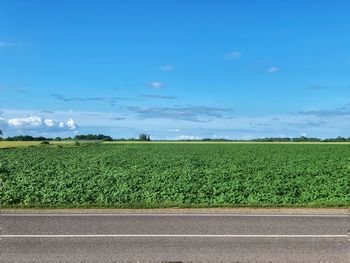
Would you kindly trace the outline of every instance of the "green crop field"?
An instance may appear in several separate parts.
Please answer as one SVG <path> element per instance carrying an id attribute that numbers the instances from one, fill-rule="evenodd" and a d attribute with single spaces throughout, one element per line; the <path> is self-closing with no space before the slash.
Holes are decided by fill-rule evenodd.
<path id="1" fill-rule="evenodd" d="M 3 207 L 158 207 L 168 207 L 173 206 L 186 207 L 251 206 L 348 206 L 350 201 L 350 144 L 237 144 L 209 143 L 205 144 L 183 143 L 111 143 L 109 144 L 90 144 L 64 147 L 55 145 L 0 149 L 0 173 L 1 179 L 0 200 Z"/>

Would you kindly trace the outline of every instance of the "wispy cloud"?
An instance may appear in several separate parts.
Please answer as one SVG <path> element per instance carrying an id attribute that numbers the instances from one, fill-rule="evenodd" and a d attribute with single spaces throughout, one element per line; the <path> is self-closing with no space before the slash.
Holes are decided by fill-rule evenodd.
<path id="1" fill-rule="evenodd" d="M 82 102 L 97 101 L 113 103 L 117 100 L 134 100 L 134 99 L 122 97 L 66 97 L 62 95 L 56 94 L 51 94 L 51 96 L 58 100 L 66 102 Z"/>
<path id="2" fill-rule="evenodd" d="M 249 122 L 249 126 L 253 127 L 254 128 L 269 127 L 271 127 L 271 124 L 269 123 L 255 123 L 251 122 L 250 124 Z"/>
<path id="3" fill-rule="evenodd" d="M 115 120 L 120 121 L 120 120 L 124 120 L 127 118 L 121 117 L 113 117 L 109 119 L 111 120 Z"/>
<path id="4" fill-rule="evenodd" d="M 329 117 L 346 116 L 350 116 L 350 103 L 346 103 L 348 104 L 345 104 L 332 110 L 318 110 L 302 111 L 297 112 L 302 115 L 312 115 L 322 117 Z"/>
<path id="5" fill-rule="evenodd" d="M 330 87 L 319 85 L 312 85 L 307 88 L 310 90 L 326 90 Z"/>
<path id="6" fill-rule="evenodd" d="M 15 43 L 9 42 L 0 41 L 0 48 L 5 48 L 14 47 L 17 45 Z"/>
<path id="7" fill-rule="evenodd" d="M 0 92 L 13 92 L 20 93 L 24 94 L 27 93 L 27 90 L 23 89 L 23 88 L 7 86 L 6 87 L 4 86 L 0 86 Z"/>
<path id="8" fill-rule="evenodd" d="M 312 121 L 314 120 L 299 120 L 301 121 L 291 122 L 286 123 L 286 124 L 291 126 L 295 128 L 305 128 L 314 127 L 318 127 L 322 126 L 326 124 L 326 121 L 322 120 Z"/>
<path id="9" fill-rule="evenodd" d="M 346 89 L 345 90 L 350 88 L 350 85 L 328 85 L 330 86 L 322 85 L 312 85 L 308 87 L 308 89 L 317 91 L 318 90 L 342 90 Z"/>
<path id="10" fill-rule="evenodd" d="M 170 65 L 163 65 L 165 66 L 161 66 L 160 69 L 162 71 L 169 72 L 170 71 L 174 71 L 175 70 L 174 66 Z"/>
<path id="11" fill-rule="evenodd" d="M 156 95 L 152 94 L 143 94 L 138 97 L 146 98 L 155 99 L 159 99 L 172 100 L 177 99 L 177 97 L 169 96 Z"/>
<path id="12" fill-rule="evenodd" d="M 149 83 L 148 82 L 147 86 L 154 89 L 159 89 L 165 87 L 165 84 L 161 82 L 157 81 L 154 81 Z"/>
<path id="13" fill-rule="evenodd" d="M 267 73 L 275 73 L 279 71 L 279 68 L 275 66 L 270 66 L 272 67 L 268 67 L 266 70 Z"/>
<path id="14" fill-rule="evenodd" d="M 198 106 L 176 107 L 144 107 L 132 106 L 126 108 L 129 110 L 138 113 L 141 119 L 157 118 L 168 119 L 172 119 L 185 120 L 195 122 L 207 122 L 208 120 L 200 117 L 211 117 L 222 118 L 223 113 L 232 111 L 232 108 L 219 108 L 203 106 Z"/>
<path id="15" fill-rule="evenodd" d="M 24 94 L 28 93 L 27 90 L 20 88 L 15 88 L 15 90 L 14 88 L 15 92 Z"/>
<path id="16" fill-rule="evenodd" d="M 226 59 L 233 60 L 240 58 L 242 56 L 241 52 L 237 51 L 230 51 L 232 52 L 228 52 L 225 57 Z"/>

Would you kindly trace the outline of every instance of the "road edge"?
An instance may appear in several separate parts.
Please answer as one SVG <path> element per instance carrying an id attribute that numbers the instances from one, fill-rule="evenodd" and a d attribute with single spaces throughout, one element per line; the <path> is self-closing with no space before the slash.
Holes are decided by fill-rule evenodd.
<path id="1" fill-rule="evenodd" d="M 63 209 L 41 209 L 33 208 L 29 209 L 17 208 L 1 208 L 1 214 L 41 214 L 39 213 L 48 214 L 56 214 L 60 213 L 65 214 L 114 214 L 163 214 L 219 214 L 287 214 L 325 214 L 346 215 L 350 215 L 350 208 L 169 208 L 147 209 L 133 209 L 97 208 L 87 208 L 81 209 L 77 208 Z"/>

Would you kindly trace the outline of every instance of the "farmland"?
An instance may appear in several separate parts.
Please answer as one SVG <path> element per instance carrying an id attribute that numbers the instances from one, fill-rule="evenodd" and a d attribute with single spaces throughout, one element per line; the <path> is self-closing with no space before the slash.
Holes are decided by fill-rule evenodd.
<path id="1" fill-rule="evenodd" d="M 0 141 L 0 149 L 9 148 L 25 147 L 34 146 L 38 146 L 42 143 L 39 141 Z M 69 145 L 74 143 L 74 141 L 65 141 L 59 142 L 53 141 L 55 142 L 50 142 L 50 144 L 59 145 L 66 146 L 64 145 Z"/>
<path id="2" fill-rule="evenodd" d="M 255 206 L 348 206 L 350 199 L 350 144 L 302 144 L 206 143 L 118 143 L 94 144 L 90 143 L 79 146 L 70 145 L 65 147 L 54 145 L 0 149 L 0 171 L 1 179 L 0 200 L 3 207 L 168 207 L 172 206 L 183 207 Z"/>

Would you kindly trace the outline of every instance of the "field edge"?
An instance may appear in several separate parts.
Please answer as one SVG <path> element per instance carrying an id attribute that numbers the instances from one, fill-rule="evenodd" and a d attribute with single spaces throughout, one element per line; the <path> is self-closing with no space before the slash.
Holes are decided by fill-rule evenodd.
<path id="1" fill-rule="evenodd" d="M 9 209 L 51 209 L 55 210 L 60 209 L 72 209 L 70 210 L 79 209 L 133 209 L 131 210 L 142 209 L 148 210 L 155 209 L 350 209 L 350 205 L 349 202 L 338 203 L 332 202 L 326 202 L 323 201 L 319 202 L 315 202 L 307 204 L 229 204 L 217 205 L 195 204 L 175 204 L 171 203 L 157 204 L 147 204 L 143 203 L 137 204 L 70 204 L 48 205 L 41 204 L 23 205 L 0 205 L 0 210 Z"/>
<path id="2" fill-rule="evenodd" d="M 242 213 L 247 214 L 301 214 L 319 214 L 350 215 L 350 209 L 349 208 L 172 208 L 138 209 L 104 208 L 83 208 L 85 209 L 77 208 L 65 209 L 59 208 L 55 209 L 33 208 L 28 209 L 18 208 L 1 208 L 0 215 L 3 214 L 70 214 L 136 214 L 145 214 L 238 214 Z"/>

